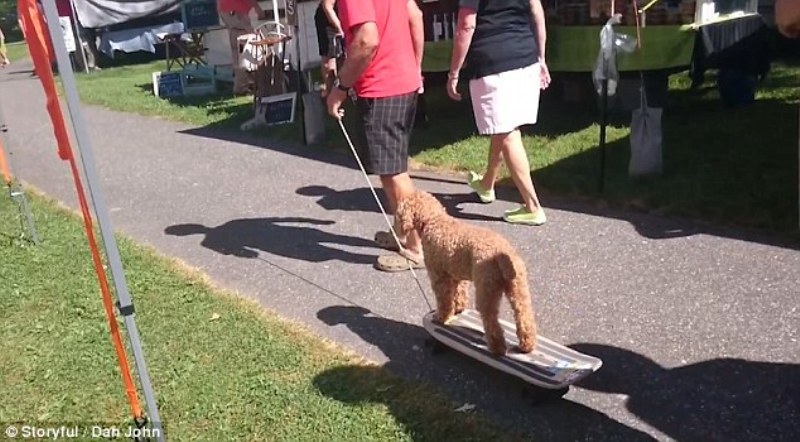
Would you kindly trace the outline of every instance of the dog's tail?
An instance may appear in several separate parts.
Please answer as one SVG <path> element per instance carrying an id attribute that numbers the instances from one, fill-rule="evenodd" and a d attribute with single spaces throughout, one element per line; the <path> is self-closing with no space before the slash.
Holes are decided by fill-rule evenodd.
<path id="1" fill-rule="evenodd" d="M 516 270 L 514 260 L 510 255 L 506 253 L 500 253 L 497 257 L 496 261 L 500 269 L 501 274 L 505 281 L 511 282 L 517 277 L 518 273 L 517 268 Z"/>

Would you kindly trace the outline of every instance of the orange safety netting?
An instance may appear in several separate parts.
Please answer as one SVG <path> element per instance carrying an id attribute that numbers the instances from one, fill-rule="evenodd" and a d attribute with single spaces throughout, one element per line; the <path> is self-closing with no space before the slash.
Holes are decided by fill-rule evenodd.
<path id="1" fill-rule="evenodd" d="M 47 109 L 52 122 L 58 147 L 58 154 L 60 158 L 69 162 L 78 196 L 86 232 L 95 269 L 100 286 L 112 337 L 131 409 L 136 420 L 142 420 L 142 412 L 115 316 L 108 282 L 92 226 L 92 220 L 71 145 L 63 114 L 61 110 L 51 64 L 56 59 L 43 14 L 39 9 L 36 0 L 18 0 L 19 19 L 34 65 L 35 71 L 43 86 L 47 102 Z"/>
<path id="2" fill-rule="evenodd" d="M 6 185 L 11 186 L 12 182 L 12 176 L 7 162 L 5 157 L 5 153 L 3 149 L 2 142 L 0 142 L 0 172 Z"/>

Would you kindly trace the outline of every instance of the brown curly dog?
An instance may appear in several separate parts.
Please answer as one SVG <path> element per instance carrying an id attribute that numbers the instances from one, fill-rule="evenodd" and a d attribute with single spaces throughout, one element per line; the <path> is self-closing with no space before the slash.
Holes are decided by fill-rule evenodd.
<path id="1" fill-rule="evenodd" d="M 531 352 L 535 347 L 537 335 L 525 264 L 508 241 L 494 231 L 465 223 L 450 216 L 438 200 L 429 193 L 417 190 L 413 195 L 402 200 L 397 207 L 395 218 L 396 231 L 407 232 L 415 228 L 421 235 L 426 266 L 437 303 L 437 321 L 446 323 L 467 307 L 467 291 L 470 280 L 475 284 L 477 309 L 482 317 L 488 347 L 493 354 L 504 355 L 507 349 L 502 329 L 498 320 L 500 305 L 504 292 L 510 302 L 515 318 L 520 350 L 525 353 Z"/>

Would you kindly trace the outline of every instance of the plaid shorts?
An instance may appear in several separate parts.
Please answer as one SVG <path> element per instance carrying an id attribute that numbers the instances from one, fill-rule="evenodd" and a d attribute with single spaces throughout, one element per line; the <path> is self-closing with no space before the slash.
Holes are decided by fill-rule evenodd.
<path id="1" fill-rule="evenodd" d="M 363 125 L 363 140 L 367 147 L 368 160 L 364 162 L 370 173 L 380 175 L 392 175 L 407 172 L 408 168 L 408 157 L 411 132 L 414 124 L 418 94 L 414 91 L 408 94 L 382 98 L 358 98 L 357 106 Z"/>

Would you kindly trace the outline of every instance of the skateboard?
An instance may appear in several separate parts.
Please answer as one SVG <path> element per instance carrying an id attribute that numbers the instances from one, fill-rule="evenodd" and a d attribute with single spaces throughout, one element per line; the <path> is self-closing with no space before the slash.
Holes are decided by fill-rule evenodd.
<path id="1" fill-rule="evenodd" d="M 601 359 L 576 351 L 538 335 L 536 347 L 531 353 L 520 353 L 516 347 L 518 343 L 515 324 L 500 319 L 509 351 L 503 356 L 496 356 L 490 352 L 484 338 L 483 324 L 479 312 L 473 309 L 466 309 L 445 325 L 435 322 L 436 311 L 431 311 L 423 317 L 424 328 L 431 336 L 427 343 L 433 348 L 434 353 L 440 353 L 450 348 L 506 373 L 516 377 L 538 389 L 529 390 L 536 403 L 556 397 L 560 398 L 568 392 L 570 386 L 598 370 L 602 365 Z"/>

